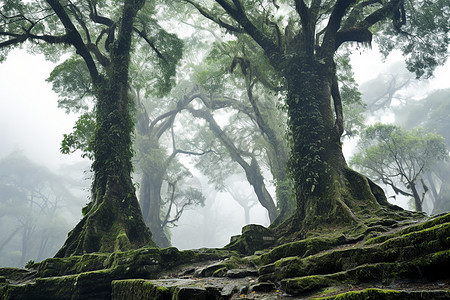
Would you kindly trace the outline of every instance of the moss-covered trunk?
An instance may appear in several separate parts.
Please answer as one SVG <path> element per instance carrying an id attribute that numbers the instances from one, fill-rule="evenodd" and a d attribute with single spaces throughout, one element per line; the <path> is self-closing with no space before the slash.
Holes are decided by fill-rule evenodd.
<path id="1" fill-rule="evenodd" d="M 287 104 L 288 108 L 291 150 L 289 166 L 294 185 L 297 207 L 292 230 L 305 232 L 328 226 L 351 227 L 363 223 L 364 219 L 379 210 L 389 206 L 380 188 L 361 175 L 349 169 L 343 156 L 340 138 L 340 133 L 332 106 L 332 87 L 335 76 L 334 62 L 330 58 L 317 59 L 314 55 L 311 57 L 298 55 L 292 59 L 285 73 L 288 86 Z"/>
<path id="2" fill-rule="evenodd" d="M 92 166 L 94 173 L 94 180 L 92 186 L 92 200 L 84 210 L 85 216 L 70 233 L 64 245 L 57 253 L 55 257 L 64 257 L 94 252 L 108 252 L 136 248 L 152 244 L 150 232 L 144 223 L 131 178 L 132 165 L 131 160 L 133 154 L 131 135 L 134 127 L 131 115 L 133 105 L 128 94 L 128 75 L 130 56 L 133 21 L 138 11 L 143 5 L 145 1 L 125 1 L 118 37 L 111 49 L 111 63 L 107 70 L 105 76 L 100 76 L 94 84 L 97 100 L 96 112 L 97 124 L 93 145 L 94 151 L 94 162 Z"/>

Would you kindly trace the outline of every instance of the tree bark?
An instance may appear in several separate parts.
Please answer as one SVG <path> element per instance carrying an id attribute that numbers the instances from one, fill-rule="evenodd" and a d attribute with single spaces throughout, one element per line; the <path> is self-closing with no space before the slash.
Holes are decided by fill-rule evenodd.
<path id="1" fill-rule="evenodd" d="M 339 130 L 336 126 L 334 113 L 331 106 L 332 87 L 335 76 L 334 64 L 331 58 L 319 60 L 315 56 L 311 57 L 298 55 L 291 60 L 285 74 L 288 85 L 287 103 L 288 107 L 291 150 L 291 157 L 289 163 L 290 171 L 293 177 L 295 194 L 297 202 L 297 209 L 292 230 L 300 229 L 304 232 L 317 229 L 323 226 L 347 226 L 362 223 L 364 219 L 361 207 L 371 210 L 379 209 L 383 206 L 389 206 L 383 194 L 378 193 L 380 189 L 365 177 L 348 168 L 342 152 Z"/>
<path id="2" fill-rule="evenodd" d="M 169 240 L 164 232 L 161 219 L 161 189 L 163 181 L 162 174 L 158 174 L 161 176 L 150 176 L 144 173 L 141 180 L 140 193 L 140 201 L 143 213 L 144 220 L 147 225 L 152 233 L 153 240 L 159 247 L 164 248 L 170 247 L 171 245 Z"/>
<path id="3" fill-rule="evenodd" d="M 64 257 L 94 252 L 108 252 L 138 248 L 147 245 L 155 246 L 151 239 L 151 234 L 144 222 L 131 178 L 132 165 L 131 160 L 133 154 L 131 135 L 133 131 L 133 123 L 131 115 L 133 104 L 128 95 L 128 75 L 130 56 L 133 20 L 145 1 L 125 1 L 122 13 L 122 19 L 117 39 L 111 47 L 111 64 L 106 71 L 106 76 L 99 75 L 93 78 L 94 87 L 97 100 L 96 115 L 97 127 L 94 138 L 94 162 L 92 166 L 94 174 L 94 180 L 92 186 L 92 200 L 84 210 L 85 216 L 69 234 L 65 243 L 55 256 Z"/>
<path id="4" fill-rule="evenodd" d="M 413 182 L 409 182 L 410 187 L 413 193 L 413 195 L 415 206 L 416 211 L 421 212 L 423 211 L 422 206 L 422 201 L 416 187 L 416 184 Z"/>

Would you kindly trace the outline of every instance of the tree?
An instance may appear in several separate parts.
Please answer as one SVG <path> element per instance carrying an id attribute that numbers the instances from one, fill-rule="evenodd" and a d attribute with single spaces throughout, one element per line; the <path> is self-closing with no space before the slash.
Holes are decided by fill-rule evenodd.
<path id="1" fill-rule="evenodd" d="M 189 109 L 192 114 L 196 117 L 205 120 L 214 136 L 219 140 L 232 159 L 241 166 L 245 173 L 245 174 L 257 197 L 262 206 L 266 208 L 269 214 L 270 221 L 273 222 L 277 215 L 277 211 L 276 206 L 272 198 L 265 185 L 261 170 L 254 154 L 252 153 L 244 152 L 237 148 L 233 141 L 218 124 L 211 113 L 206 110 Z"/>
<path id="2" fill-rule="evenodd" d="M 277 80 L 262 53 L 258 49 L 254 42 L 248 39 L 216 43 L 195 74 L 197 84 L 214 96 L 203 104 L 212 112 L 219 109 L 233 111 L 233 115 L 228 123 L 226 130 L 229 137 L 234 137 L 235 145 L 241 144 L 240 153 L 253 153 L 249 155 L 243 155 L 251 158 L 253 162 L 259 164 L 258 168 L 265 167 L 270 170 L 276 191 L 277 212 L 273 205 L 267 205 L 270 201 L 266 201 L 260 192 L 258 198 L 261 204 L 268 209 L 271 222 L 280 223 L 290 216 L 295 209 L 295 205 L 292 200 L 289 181 L 287 177 L 286 166 L 288 158 L 288 146 L 284 136 L 286 120 L 286 115 L 284 111 L 277 109 L 279 88 Z M 225 101 L 221 101 L 221 98 L 229 98 Z M 248 143 L 243 143 L 244 139 Z"/>
<path id="3" fill-rule="evenodd" d="M 361 85 L 361 91 L 363 95 L 363 99 L 367 106 L 367 110 L 373 114 L 379 110 L 389 108 L 394 100 L 404 101 L 405 97 L 401 94 L 401 90 L 406 88 L 413 83 L 413 75 L 405 69 L 401 62 L 397 62 L 391 66 L 386 74 L 380 74 L 375 78 L 366 82 Z"/>
<path id="4" fill-rule="evenodd" d="M 243 184 L 243 177 L 242 179 L 235 175 L 227 178 L 225 187 L 225 191 L 243 208 L 244 212 L 244 220 L 245 224 L 250 224 L 250 212 L 251 208 L 255 206 L 259 202 L 255 198 L 253 193 L 249 189 L 250 187 L 246 188 L 247 186 Z"/>
<path id="5" fill-rule="evenodd" d="M 8 49 L 28 41 L 33 50 L 41 51 L 49 57 L 59 56 L 64 47 L 71 46 L 87 71 L 95 103 L 95 113 L 96 127 L 91 146 L 94 159 L 92 166 L 94 175 L 91 202 L 84 209 L 84 217 L 76 227 L 70 232 L 65 244 L 55 256 L 60 257 L 93 252 L 104 252 L 134 248 L 152 244 L 150 232 L 144 223 L 130 175 L 132 168 L 131 158 L 133 154 L 132 145 L 133 120 L 131 114 L 133 104 L 129 96 L 129 68 L 132 49 L 137 42 L 136 36 L 152 50 L 161 62 L 161 72 L 169 87 L 179 57 L 170 55 L 178 51 L 172 51 L 170 39 L 159 40 L 163 31 L 153 17 L 156 12 L 153 2 L 127 0 L 119 4 L 91 1 L 60 2 L 56 0 L 25 2 L 9 1 L 2 3 L 1 18 L 0 46 L 4 55 Z"/>
<path id="6" fill-rule="evenodd" d="M 200 193 L 191 188 L 187 191 L 181 193 L 179 189 L 182 181 L 187 179 L 192 174 L 180 164 L 175 159 L 178 154 L 203 155 L 204 153 L 191 152 L 181 150 L 176 148 L 173 126 L 176 117 L 194 98 L 185 97 L 175 103 L 174 107 L 168 111 L 157 116 L 150 122 L 149 117 L 144 105 L 137 96 L 140 109 L 137 115 L 137 127 L 136 160 L 137 172 L 141 174 L 140 187 L 140 194 L 139 199 L 145 222 L 149 227 L 153 235 L 153 239 L 157 245 L 164 248 L 170 246 L 170 240 L 165 232 L 169 225 L 174 226 L 187 206 L 204 203 L 204 199 Z M 169 154 L 167 150 L 161 144 L 160 140 L 163 134 L 170 130 L 172 143 L 172 152 Z M 162 197 L 162 190 L 164 181 L 168 186 L 167 197 L 165 204 Z M 172 208 L 177 210 L 174 217 L 171 216 Z M 166 203 L 167 208 L 165 212 L 162 208 Z M 157 99 L 162 102 L 168 102 L 161 99 Z"/>
<path id="7" fill-rule="evenodd" d="M 449 132 L 450 126 L 450 121 L 448 117 L 450 110 L 449 100 L 450 96 L 450 89 L 433 91 L 424 98 L 419 100 L 407 99 L 404 105 L 392 109 L 396 115 L 396 123 L 409 129 L 420 126 L 426 130 L 440 135 L 445 138 L 447 150 L 450 146 L 449 142 L 450 136 Z M 428 196 L 432 201 L 432 209 L 431 214 L 438 214 L 450 210 L 450 164 L 448 161 L 437 164 L 425 174 L 424 179 L 430 190 Z"/>
<path id="8" fill-rule="evenodd" d="M 55 253 L 62 242 L 69 227 L 68 223 L 62 215 L 68 211 L 62 211 L 69 203 L 74 201 L 74 196 L 68 191 L 66 181 L 44 167 L 35 164 L 22 154 L 18 153 L 13 153 L 0 160 L 0 221 L 1 227 L 0 251 L 2 259 L 1 264 L 15 265 L 22 268 L 27 260 L 41 260 Z M 14 252 L 18 253 L 18 256 L 14 256 Z"/>
<path id="9" fill-rule="evenodd" d="M 344 131 L 341 99 L 336 73 L 335 54 L 343 44 L 353 42 L 371 44 L 374 29 L 378 29 L 383 52 L 387 53 L 394 48 L 400 48 L 405 55 L 410 70 L 416 72 L 417 76 L 430 75 L 435 66 L 446 60 L 448 41 L 448 18 L 445 14 L 449 5 L 445 0 L 432 3 L 426 1 L 414 2 L 395 0 L 381 2 L 341 0 L 333 1 L 283 1 L 280 5 L 275 1 L 263 3 L 241 0 L 215 0 L 215 5 L 203 6 L 196 1 L 184 0 L 197 8 L 199 12 L 225 29 L 237 35 L 245 34 L 251 37 L 261 48 L 273 68 L 280 76 L 286 89 L 286 103 L 291 146 L 289 168 L 293 180 L 298 212 L 290 226 L 293 231 L 315 229 L 320 224 L 348 224 L 364 222 L 357 212 L 354 200 L 364 195 L 366 206 L 374 208 L 388 205 L 375 186 L 362 176 L 349 169 L 343 157 L 340 139 Z M 398 37 L 394 43 L 393 34 Z"/>
<path id="10" fill-rule="evenodd" d="M 396 194 L 413 197 L 416 211 L 422 211 L 422 206 L 425 194 L 428 189 L 423 180 L 425 173 L 433 168 L 438 162 L 448 159 L 448 153 L 443 136 L 438 135 L 426 132 L 420 129 L 416 129 L 408 131 L 394 125 L 377 124 L 367 128 L 363 135 L 360 145 L 361 151 L 352 158 L 351 164 L 357 167 L 376 181 L 391 186 Z M 424 193 L 420 195 L 417 188 L 420 183 L 423 185 Z M 404 187 L 409 190 L 405 192 Z"/>

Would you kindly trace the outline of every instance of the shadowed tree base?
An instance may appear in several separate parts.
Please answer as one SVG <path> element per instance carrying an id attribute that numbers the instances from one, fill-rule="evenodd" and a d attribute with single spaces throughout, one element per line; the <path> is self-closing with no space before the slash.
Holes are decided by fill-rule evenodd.
<path id="1" fill-rule="evenodd" d="M 340 232 L 351 239 L 358 238 L 362 239 L 374 231 L 382 232 L 398 226 L 404 222 L 425 218 L 424 214 L 405 210 L 388 202 L 383 190 L 369 179 L 348 167 L 344 167 L 340 180 L 335 180 L 334 185 L 329 191 L 328 196 L 323 199 L 315 199 L 311 197 L 304 202 L 304 210 L 302 215 L 298 212 L 281 224 L 272 228 L 281 243 L 327 234 L 331 231 Z"/>
<path id="2" fill-rule="evenodd" d="M 151 238 L 151 233 L 148 228 L 144 223 L 137 199 L 133 193 L 121 196 L 120 188 L 120 184 L 116 184 L 115 193 L 112 189 L 111 185 L 103 197 L 102 202 L 96 205 L 96 208 L 90 210 L 70 233 L 64 245 L 57 253 L 54 257 L 66 257 L 88 253 L 99 252 L 108 252 L 121 251 L 135 249 L 145 246 L 156 247 Z M 106 197 L 109 200 L 105 201 Z"/>

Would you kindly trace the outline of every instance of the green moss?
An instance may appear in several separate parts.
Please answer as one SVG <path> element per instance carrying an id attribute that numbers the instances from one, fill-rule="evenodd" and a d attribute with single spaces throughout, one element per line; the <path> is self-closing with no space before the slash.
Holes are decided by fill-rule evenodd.
<path id="1" fill-rule="evenodd" d="M 171 293 L 169 289 L 164 287 L 158 287 L 153 285 L 152 283 L 142 279 L 130 279 L 128 280 L 118 280 L 112 281 L 111 285 L 112 289 L 112 299 L 117 300 L 123 300 L 132 298 L 135 299 L 151 299 L 158 300 L 167 299 L 171 299 Z"/>
<path id="2" fill-rule="evenodd" d="M 260 259 L 260 263 L 265 264 L 272 263 L 282 258 L 287 257 L 294 256 L 303 257 L 315 254 L 319 252 L 333 247 L 342 244 L 346 240 L 345 236 L 342 235 L 334 237 L 311 238 L 299 241 L 289 243 L 276 247 L 269 252 L 261 255 Z"/>
<path id="3" fill-rule="evenodd" d="M 128 237 L 125 232 L 122 231 L 117 235 L 114 246 L 114 251 L 127 250 L 132 248 L 129 240 Z"/>
<path id="4" fill-rule="evenodd" d="M 267 248 L 271 246 L 275 243 L 275 239 L 272 231 L 265 227 L 260 225 L 250 224 L 242 228 L 242 234 L 236 240 L 229 244 L 224 247 L 224 249 L 237 251 L 242 254 L 250 255 L 257 251 Z"/>
<path id="5" fill-rule="evenodd" d="M 289 294 L 296 295 L 308 293 L 315 291 L 322 288 L 327 287 L 336 282 L 322 275 L 311 275 L 313 276 L 308 276 L 290 279 L 282 281 L 282 288 Z"/>
<path id="6" fill-rule="evenodd" d="M 334 296 L 319 298 L 315 299 L 330 300 L 366 300 L 370 299 L 377 300 L 395 300 L 399 299 L 406 300 L 410 300 L 445 299 L 449 299 L 450 295 L 450 292 L 446 291 L 406 291 L 388 290 L 371 288 L 360 291 L 351 291 Z"/>
<path id="7" fill-rule="evenodd" d="M 449 223 L 450 221 L 450 213 L 440 217 L 415 225 L 406 228 L 402 230 L 392 234 L 389 234 L 370 239 L 365 242 L 366 245 L 371 245 L 381 243 L 393 238 L 396 237 L 415 232 L 418 232 L 435 227 L 442 224 Z"/>
<path id="8" fill-rule="evenodd" d="M 226 277 L 228 269 L 229 268 L 223 267 L 215 271 L 214 272 L 212 275 L 212 277 Z"/>

